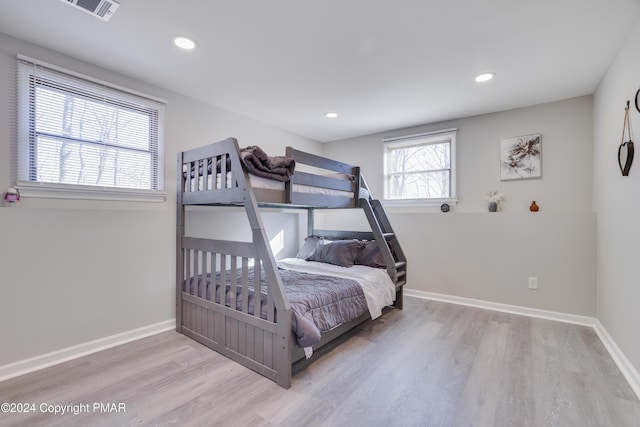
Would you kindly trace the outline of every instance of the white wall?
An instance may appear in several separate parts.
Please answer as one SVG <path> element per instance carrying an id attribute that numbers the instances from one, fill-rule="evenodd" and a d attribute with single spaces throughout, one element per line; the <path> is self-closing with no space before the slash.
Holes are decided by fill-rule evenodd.
<path id="1" fill-rule="evenodd" d="M 564 101 L 362 137 L 325 144 L 325 155 L 361 165 L 369 186 L 379 199 L 382 195 L 382 138 L 387 137 L 457 127 L 458 189 L 459 204 L 448 214 L 441 213 L 438 207 L 417 209 L 387 208 L 388 213 L 408 260 L 408 287 L 413 289 L 587 316 L 595 316 L 595 215 L 592 211 L 592 98 L 587 96 Z M 499 141 L 501 137 L 528 134 L 541 131 L 543 143 L 543 179 L 501 182 L 499 175 Z M 338 219 L 323 217 L 323 225 L 328 228 L 357 226 L 363 228 L 364 217 L 345 213 Z M 488 214 L 485 195 L 492 189 L 507 194 L 503 212 Z M 528 276 L 539 277 L 539 289 L 535 292 L 527 288 Z M 536 200 L 542 210 L 535 214 L 527 211 L 532 200 Z"/>
<path id="2" fill-rule="evenodd" d="M 456 120 L 442 123 L 432 124 L 326 143 L 324 154 L 356 163 L 362 167 L 368 184 L 375 196 L 382 199 L 383 191 L 382 160 L 382 138 L 393 137 L 458 127 L 457 143 L 458 183 L 458 205 L 453 209 L 457 212 L 475 212 L 486 211 L 486 193 L 491 190 L 497 190 L 507 196 L 503 207 L 505 212 L 518 212 L 527 211 L 532 200 L 536 200 L 544 212 L 583 212 L 592 210 L 592 96 L 584 96 L 563 101 Z M 528 134 L 542 132 L 542 179 L 514 181 L 500 181 L 499 138 Z M 430 211 L 440 211 L 437 206 Z"/>
<path id="3" fill-rule="evenodd" d="M 636 92 L 640 87 L 640 22 L 629 35 L 594 94 L 594 207 L 598 214 L 597 235 L 598 248 L 597 265 L 597 317 L 635 368 L 640 372 L 640 341 L 638 333 L 640 322 L 640 271 L 638 267 L 638 245 L 640 241 L 640 160 L 639 151 L 640 113 L 633 105 Z M 627 100 L 631 100 L 632 108 L 630 113 L 636 150 L 635 159 L 628 177 L 622 177 L 617 165 L 617 149 L 621 139 L 624 110 Z"/>
<path id="4" fill-rule="evenodd" d="M 212 213 L 210 208 L 196 207 L 187 207 L 185 218 L 185 235 L 195 237 L 248 242 L 252 242 L 252 231 L 244 209 L 234 207 L 218 208 Z M 260 208 L 260 216 L 272 246 L 275 258 L 280 259 L 295 256 L 306 235 L 306 211 L 285 209 Z M 281 238 L 284 245 L 279 244 Z"/>
<path id="5" fill-rule="evenodd" d="M 108 71 L 4 35 L 0 34 L 0 112 L 0 192 L 13 183 L 15 172 L 13 161 L 15 151 L 14 108 L 15 54 L 20 53 L 135 90 L 168 100 L 166 119 L 166 181 L 167 201 L 163 203 L 64 201 L 24 199 L 16 206 L 0 207 L 0 322 L 0 366 L 10 363 L 175 318 L 174 278 L 175 274 L 175 178 L 176 152 L 232 136 L 237 137 L 241 146 L 259 144 L 269 153 L 284 154 L 284 146 L 291 145 L 315 153 L 321 152 L 322 145 L 304 138 Z M 292 231 L 298 222 L 295 214 L 280 220 L 265 219 L 268 234 L 273 237 L 281 228 L 287 231 L 287 238 L 297 243 L 299 239 Z M 198 212 L 203 227 L 215 227 L 216 219 Z"/>

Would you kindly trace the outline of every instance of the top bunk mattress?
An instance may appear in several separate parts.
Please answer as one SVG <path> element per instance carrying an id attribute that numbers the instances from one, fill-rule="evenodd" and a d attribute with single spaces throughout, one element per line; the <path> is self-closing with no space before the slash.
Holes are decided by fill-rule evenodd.
<path id="1" fill-rule="evenodd" d="M 292 192 L 299 193 L 332 196 L 339 196 L 353 198 L 354 192 L 344 191 L 308 185 L 292 184 Z M 283 182 L 258 176 L 248 173 L 250 185 L 255 189 L 260 189 L 283 192 L 285 191 L 285 183 Z M 217 173 L 215 186 L 213 183 L 213 174 L 207 176 L 207 180 L 206 187 L 204 181 L 206 177 L 199 175 L 198 180 L 192 179 L 190 181 L 191 185 L 190 192 L 203 191 L 207 189 L 217 189 L 221 188 L 221 173 Z M 233 184 L 232 176 L 232 172 L 227 172 L 225 181 L 226 183 L 226 188 L 232 188 Z M 358 198 L 369 198 L 370 194 L 368 190 L 360 187 Z M 332 174 L 330 178 L 339 178 L 347 180 L 352 180 L 351 176 L 344 174 Z"/>

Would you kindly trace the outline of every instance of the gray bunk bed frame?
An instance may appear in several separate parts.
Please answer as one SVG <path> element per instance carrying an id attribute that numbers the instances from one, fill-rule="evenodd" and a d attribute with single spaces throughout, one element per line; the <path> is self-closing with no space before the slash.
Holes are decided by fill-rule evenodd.
<path id="1" fill-rule="evenodd" d="M 286 147 L 286 156 L 294 158 L 296 165 L 305 165 L 352 176 L 352 180 L 338 179 L 313 173 L 296 171 L 285 185 L 284 191 L 252 188 L 248 174 L 242 166 L 239 145 L 234 137 L 219 142 L 178 153 L 176 280 L 176 330 L 287 388 L 291 385 L 292 363 L 304 358 L 304 351 L 298 345 L 291 328 L 291 311 L 260 214 L 260 207 L 303 209 L 307 211 L 307 234 L 333 239 L 375 240 L 380 248 L 390 277 L 396 286 L 395 308 L 402 308 L 403 286 L 406 282 L 406 259 L 380 201 L 370 198 L 358 199 L 360 187 L 367 187 L 358 167 Z M 252 230 L 252 242 L 227 241 L 185 236 L 185 210 L 186 206 L 243 206 Z M 372 232 L 360 232 L 320 230 L 314 228 L 314 209 L 349 209 L 363 208 Z M 248 292 L 242 292 L 236 301 L 236 290 L 252 285 L 256 294 L 265 293 L 259 284 L 263 273 L 268 284 L 266 292 L 267 319 L 262 319 L 260 298 L 255 299 L 253 310 L 249 308 Z M 367 314 L 323 334 L 318 348 L 370 318 Z M 240 278 L 219 274 L 220 287 L 209 295 L 197 285 L 184 286 L 195 281 L 204 289 L 204 275 L 210 272 L 212 284 L 216 273 L 241 270 Z M 296 184 L 348 192 L 347 196 L 311 194 L 294 190 Z M 229 287 L 231 301 L 225 301 L 223 290 Z M 227 182 L 227 172 L 231 172 L 231 183 Z M 212 171 L 207 170 L 209 164 L 214 165 Z M 249 273 L 253 269 L 253 283 Z M 216 184 L 217 171 L 220 180 Z"/>

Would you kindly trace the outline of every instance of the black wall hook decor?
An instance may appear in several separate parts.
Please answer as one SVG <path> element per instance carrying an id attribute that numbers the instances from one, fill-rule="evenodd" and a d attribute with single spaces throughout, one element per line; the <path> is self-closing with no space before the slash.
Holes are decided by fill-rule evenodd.
<path id="1" fill-rule="evenodd" d="M 640 99 L 639 101 L 640 95 L 640 89 L 637 90 L 635 97 L 635 104 L 636 108 L 640 113 Z"/>
<path id="2" fill-rule="evenodd" d="M 630 101 L 627 101 L 625 112 L 624 122 L 623 127 L 622 139 L 618 149 L 618 163 L 623 177 L 624 176 L 628 176 L 630 170 L 634 155 L 634 145 L 632 140 L 631 131 L 631 126 L 629 116 Z M 627 150 L 625 163 L 623 167 L 622 163 L 622 151 L 624 147 Z M 625 133 L 629 134 L 628 135 L 628 139 L 629 140 L 625 141 Z M 637 96 L 636 99 L 637 102 Z"/>

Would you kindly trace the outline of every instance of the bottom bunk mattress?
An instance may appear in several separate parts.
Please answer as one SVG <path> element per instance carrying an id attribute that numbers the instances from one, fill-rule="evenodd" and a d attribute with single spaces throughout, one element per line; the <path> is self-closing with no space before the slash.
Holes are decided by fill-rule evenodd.
<path id="1" fill-rule="evenodd" d="M 292 329 L 300 347 L 307 348 L 320 342 L 321 334 L 359 317 L 368 311 L 373 319 L 380 317 L 383 307 L 393 304 L 396 289 L 385 270 L 358 265 L 348 268 L 322 263 L 291 258 L 278 262 L 280 276 L 284 285 L 286 297 L 290 305 L 292 313 Z M 219 272 L 215 277 L 215 292 L 211 282 L 211 274 L 206 274 L 204 281 L 201 275 L 185 284 L 183 291 L 202 298 L 220 303 L 220 291 L 221 283 L 225 282 L 225 306 L 230 307 L 235 299 L 236 309 L 254 315 L 255 299 L 253 285 L 255 268 L 250 268 L 246 279 L 248 295 L 244 299 L 243 292 L 241 270 L 236 271 L 235 286 L 231 286 L 231 272 L 227 271 L 223 280 Z M 261 273 L 260 310 L 262 319 L 267 319 L 267 283 L 264 273 Z M 247 309 L 242 308 L 246 300 Z"/>

